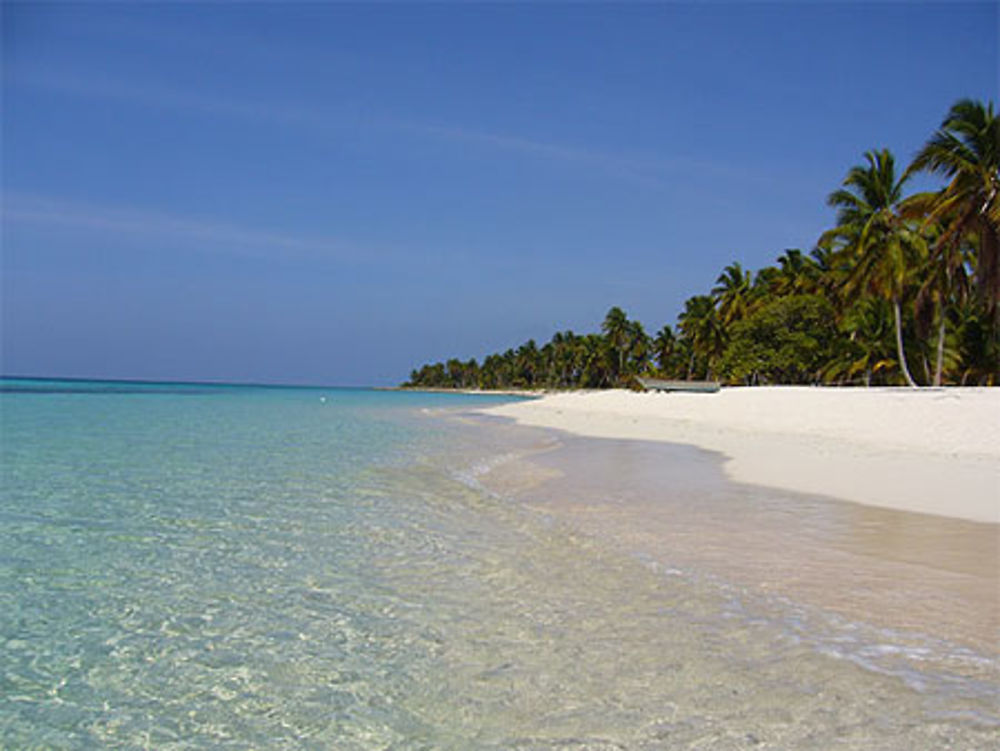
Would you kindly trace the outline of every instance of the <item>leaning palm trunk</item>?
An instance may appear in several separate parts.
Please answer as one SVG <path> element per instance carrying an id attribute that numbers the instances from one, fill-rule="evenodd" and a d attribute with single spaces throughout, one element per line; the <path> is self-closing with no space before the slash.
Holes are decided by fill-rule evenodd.
<path id="1" fill-rule="evenodd" d="M 897 298 L 893 297 L 892 301 L 895 319 L 895 329 L 897 349 L 901 368 L 906 381 L 911 388 L 918 388 L 909 371 L 905 355 L 902 336 L 902 330 L 900 304 Z"/>

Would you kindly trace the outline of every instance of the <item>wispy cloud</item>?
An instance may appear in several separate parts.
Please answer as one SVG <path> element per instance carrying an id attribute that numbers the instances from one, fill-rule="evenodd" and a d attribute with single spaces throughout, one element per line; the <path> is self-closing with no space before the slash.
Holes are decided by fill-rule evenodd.
<path id="1" fill-rule="evenodd" d="M 168 87 L 145 82 L 140 85 L 100 75 L 35 70 L 19 72 L 11 81 L 16 84 L 83 98 L 123 101 L 149 108 L 191 112 L 220 117 L 228 117 L 325 132 L 347 128 L 378 128 L 466 146 L 473 145 L 550 162 L 559 162 L 598 171 L 650 187 L 662 187 L 668 183 L 664 172 L 677 172 L 694 166 L 689 158 L 666 159 L 661 157 L 633 156 L 462 126 L 388 116 L 350 105 L 339 107 L 298 106 L 287 102 L 260 103 L 236 99 L 228 95 Z"/>
<path id="2" fill-rule="evenodd" d="M 664 179 L 655 173 L 668 165 L 662 160 L 651 160 L 584 148 L 462 127 L 413 122 L 415 123 L 398 123 L 398 127 L 437 138 L 451 141 L 477 144 L 504 151 L 516 153 L 549 161 L 556 161 L 591 168 L 651 187 L 661 187 L 665 185 Z"/>
<path id="3" fill-rule="evenodd" d="M 147 83 L 139 84 L 99 75 L 85 76 L 77 73 L 57 72 L 37 70 L 19 73 L 12 83 L 81 98 L 123 101 L 149 108 L 185 111 L 203 114 L 266 122 L 289 126 L 328 127 L 344 117 L 344 113 L 295 107 L 290 105 L 263 104 L 236 99 L 223 94 L 217 95 Z"/>
<path id="4" fill-rule="evenodd" d="M 208 219 L 174 215 L 129 207 L 85 204 L 29 194 L 6 193 L 3 200 L 2 217 L 4 224 L 23 223 L 129 235 L 145 238 L 166 238 L 179 239 L 188 243 L 187 247 L 201 252 L 233 254 L 272 259 L 279 257 L 305 257 L 346 262 L 365 262 L 385 260 L 392 252 L 358 248 L 332 238 L 292 234 Z"/>
<path id="5" fill-rule="evenodd" d="M 36 69 L 5 72 L 5 85 L 19 85 L 43 89 L 75 97 L 119 101 L 153 109 L 165 109 L 302 129 L 326 137 L 364 130 L 377 129 L 455 144 L 465 147 L 474 146 L 549 163 L 558 163 L 612 177 L 648 190 L 660 191 L 694 180 L 723 180 L 740 183 L 750 190 L 768 186 L 777 179 L 773 164 L 766 173 L 746 165 L 683 153 L 664 154 L 617 151 L 573 145 L 460 125 L 387 115 L 357 104 L 347 103 L 337 106 L 302 105 L 287 101 L 259 102 L 236 98 L 225 92 L 177 88 L 148 81 L 135 83 L 105 75 Z"/>

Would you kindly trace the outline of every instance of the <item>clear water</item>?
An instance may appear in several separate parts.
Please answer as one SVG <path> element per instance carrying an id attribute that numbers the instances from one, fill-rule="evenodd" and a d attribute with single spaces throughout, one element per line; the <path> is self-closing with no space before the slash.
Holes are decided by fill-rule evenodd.
<path id="1" fill-rule="evenodd" d="M 989 748 L 998 745 L 989 697 L 962 689 L 932 701 L 901 679 L 828 654 L 740 601 L 729 586 L 649 565 L 503 493 L 487 492 L 475 479 L 502 460 L 535 451 L 552 438 L 529 432 L 513 434 L 462 420 L 460 412 L 494 397 L 336 390 L 7 380 L 0 391 L 2 494 L 0 498 L 0 740 L 2 748 L 464 749 L 747 748 Z"/>

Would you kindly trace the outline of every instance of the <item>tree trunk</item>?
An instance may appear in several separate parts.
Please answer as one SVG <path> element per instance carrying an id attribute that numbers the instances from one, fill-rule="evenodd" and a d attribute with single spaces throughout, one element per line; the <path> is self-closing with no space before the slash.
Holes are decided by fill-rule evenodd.
<path id="1" fill-rule="evenodd" d="M 940 387 L 942 382 L 943 362 L 945 334 L 945 314 L 942 306 L 939 325 L 936 358 L 935 373 L 933 382 L 935 387 Z"/>
<path id="2" fill-rule="evenodd" d="M 980 246 L 978 275 L 980 275 L 980 288 L 986 307 L 987 315 L 991 317 L 992 323 L 990 334 L 995 348 L 996 358 L 993 364 L 994 371 L 1000 372 L 1000 235 L 995 228 L 991 227 L 984 220 Z"/>
<path id="3" fill-rule="evenodd" d="M 996 356 L 992 365 L 994 371 L 1000 372 L 1000 232 L 986 219 L 985 214 L 990 202 L 995 199 L 995 190 L 979 211 L 980 246 L 975 276 L 978 295 L 984 306 L 989 327 L 989 337 L 992 342 Z"/>
<path id="4" fill-rule="evenodd" d="M 894 297 L 892 300 L 895 320 L 895 328 L 897 349 L 901 369 L 908 385 L 913 388 L 918 388 L 909 371 L 905 355 L 902 336 L 901 311 L 898 299 Z"/>
<path id="5" fill-rule="evenodd" d="M 985 221 L 981 222 L 979 262 L 976 273 L 980 293 L 986 307 L 987 315 L 992 314 L 995 324 L 1000 322 L 1000 235 Z"/>

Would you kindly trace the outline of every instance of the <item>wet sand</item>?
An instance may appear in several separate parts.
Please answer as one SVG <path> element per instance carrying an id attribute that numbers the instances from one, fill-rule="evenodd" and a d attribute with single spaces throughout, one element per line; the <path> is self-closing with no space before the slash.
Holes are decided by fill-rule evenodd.
<path id="1" fill-rule="evenodd" d="M 718 395 L 609 392 L 562 394 L 486 410 L 486 414 L 553 430 L 563 447 L 498 470 L 496 483 L 513 482 L 498 475 L 539 479 L 520 495 L 590 531 L 666 564 L 708 572 L 758 595 L 785 598 L 879 628 L 945 640 L 993 657 L 1000 657 L 1000 527 L 995 523 L 1000 517 L 1000 389 L 943 389 L 939 390 L 765 388 L 725 390 Z"/>
<path id="2" fill-rule="evenodd" d="M 753 595 L 784 598 L 877 627 L 953 642 L 984 654 L 1000 655 L 997 639 L 1000 627 L 1000 536 L 995 525 L 869 506 L 822 497 L 734 483 L 721 471 L 722 456 L 691 447 L 650 442 L 561 437 L 559 447 L 497 466 L 482 479 L 486 485 L 550 513 L 590 534 L 665 566 L 715 575 Z"/>

